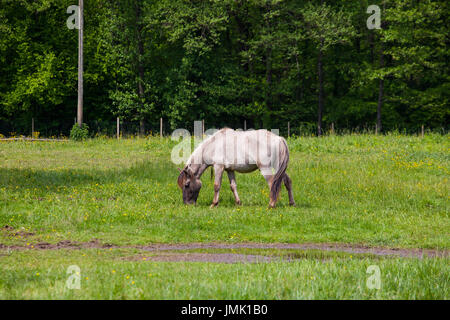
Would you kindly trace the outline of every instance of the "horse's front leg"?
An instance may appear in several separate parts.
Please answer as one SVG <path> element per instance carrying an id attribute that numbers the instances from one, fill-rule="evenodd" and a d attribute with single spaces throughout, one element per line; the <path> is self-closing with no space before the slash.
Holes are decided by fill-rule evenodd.
<path id="1" fill-rule="evenodd" d="M 214 165 L 215 178 L 214 183 L 214 198 L 212 204 L 211 203 L 211 208 L 213 208 L 218 205 L 219 199 L 219 192 L 221 187 L 222 177 L 224 169 L 224 166 L 222 165 Z"/>
<path id="2" fill-rule="evenodd" d="M 237 185 L 234 171 L 227 171 L 228 176 L 230 184 L 230 187 L 234 195 L 236 204 L 239 205 L 241 204 L 237 191 Z"/>

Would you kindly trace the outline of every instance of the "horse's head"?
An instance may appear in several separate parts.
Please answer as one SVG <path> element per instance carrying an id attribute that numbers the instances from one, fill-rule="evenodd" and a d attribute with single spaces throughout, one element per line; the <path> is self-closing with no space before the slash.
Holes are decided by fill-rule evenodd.
<path id="1" fill-rule="evenodd" d="M 184 204 L 195 204 L 197 200 L 202 184 L 201 180 L 193 174 L 189 168 L 185 168 L 184 170 L 179 169 L 180 173 L 178 180 L 178 185 L 182 191 L 183 199 Z"/>

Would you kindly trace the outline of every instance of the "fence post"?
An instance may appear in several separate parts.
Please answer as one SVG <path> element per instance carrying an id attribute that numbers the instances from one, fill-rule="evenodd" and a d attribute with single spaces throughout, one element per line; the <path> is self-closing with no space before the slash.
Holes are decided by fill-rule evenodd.
<path id="1" fill-rule="evenodd" d="M 375 125 L 375 133 L 377 136 L 378 132 L 378 127 L 376 123 Z"/>
<path id="2" fill-rule="evenodd" d="M 422 125 L 421 128 L 421 135 L 423 139 L 424 136 L 424 125 Z"/>
<path id="3" fill-rule="evenodd" d="M 202 121 L 202 138 L 204 136 L 205 130 L 205 124 L 203 119 Z"/>
<path id="4" fill-rule="evenodd" d="M 290 121 L 288 121 L 288 139 L 290 136 Z"/>
<path id="5" fill-rule="evenodd" d="M 160 118 L 160 136 L 162 139 L 163 135 L 163 118 Z"/>
<path id="6" fill-rule="evenodd" d="M 334 126 L 334 122 L 332 122 L 331 127 L 331 134 L 334 135 L 335 131 Z"/>
<path id="7" fill-rule="evenodd" d="M 32 118 L 32 129 L 31 136 L 33 139 L 35 130 L 34 122 L 34 118 Z"/>
<path id="8" fill-rule="evenodd" d="M 244 121 L 244 131 L 248 130 L 247 129 L 247 124 L 245 119 Z"/>
<path id="9" fill-rule="evenodd" d="M 117 139 L 120 139 L 120 121 L 119 117 L 117 117 L 117 121 L 116 128 Z"/>

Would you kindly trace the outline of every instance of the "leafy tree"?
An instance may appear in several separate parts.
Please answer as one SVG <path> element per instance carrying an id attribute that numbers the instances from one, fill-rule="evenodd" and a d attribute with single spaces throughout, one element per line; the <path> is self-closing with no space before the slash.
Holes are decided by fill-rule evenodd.
<path id="1" fill-rule="evenodd" d="M 144 134 L 161 116 L 169 122 L 171 128 L 182 127 L 192 129 L 193 120 L 204 119 L 207 127 L 242 127 L 245 120 L 248 128 L 278 128 L 286 134 L 287 121 L 291 121 L 291 132 L 316 131 L 319 136 L 332 121 L 337 129 L 354 129 L 373 128 L 374 124 L 386 131 L 399 128 L 414 132 L 423 124 L 430 128 L 446 128 L 449 121 L 448 94 L 449 88 L 447 15 L 449 3 L 443 0 L 407 1 L 381 0 L 375 3 L 366 0 L 352 1 L 321 0 L 309 1 L 285 0 L 85 0 L 84 83 L 84 116 L 92 131 L 101 130 L 101 124 L 112 126 L 113 119 L 118 116 L 137 125 Z M 66 10 L 73 0 L 0 0 L 0 132 L 4 134 L 14 131 L 28 134 L 32 116 L 49 132 L 69 132 L 76 114 L 77 78 L 77 32 L 66 27 Z M 381 9 L 382 29 L 367 30 L 367 6 L 377 3 Z"/>

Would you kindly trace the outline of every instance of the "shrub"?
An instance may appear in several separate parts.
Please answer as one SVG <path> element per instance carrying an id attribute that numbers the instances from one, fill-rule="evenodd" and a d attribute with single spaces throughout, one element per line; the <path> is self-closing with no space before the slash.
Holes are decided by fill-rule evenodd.
<path id="1" fill-rule="evenodd" d="M 82 141 L 88 138 L 89 136 L 89 128 L 87 124 L 83 123 L 81 127 L 81 129 L 76 123 L 72 128 L 70 134 L 70 139 L 77 141 Z"/>

